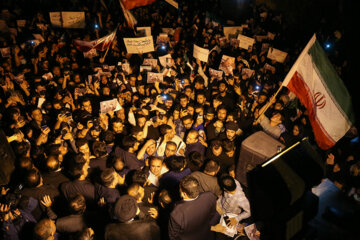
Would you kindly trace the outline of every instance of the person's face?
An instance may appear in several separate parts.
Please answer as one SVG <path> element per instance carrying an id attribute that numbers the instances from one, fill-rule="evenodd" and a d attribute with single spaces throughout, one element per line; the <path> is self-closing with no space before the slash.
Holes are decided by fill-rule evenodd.
<path id="1" fill-rule="evenodd" d="M 156 150 L 156 144 L 153 144 L 151 145 L 146 148 L 146 152 L 149 156 L 153 156 L 155 154 Z"/>
<path id="2" fill-rule="evenodd" d="M 181 113 L 177 110 L 174 110 L 173 114 L 174 120 L 179 119 L 179 113 Z"/>
<path id="3" fill-rule="evenodd" d="M 214 118 L 214 113 L 207 113 L 206 116 L 206 118 L 208 121 L 212 121 Z"/>
<path id="4" fill-rule="evenodd" d="M 76 74 L 74 78 L 74 82 L 76 83 L 80 83 L 81 81 L 80 75 Z"/>
<path id="5" fill-rule="evenodd" d="M 222 152 L 222 147 L 221 146 L 217 148 L 216 147 L 212 147 L 212 153 L 216 156 L 220 156 Z"/>
<path id="6" fill-rule="evenodd" d="M 188 99 L 186 98 L 181 98 L 180 100 L 180 104 L 184 109 L 186 107 L 188 103 Z"/>
<path id="7" fill-rule="evenodd" d="M 194 108 L 195 107 L 189 106 L 188 105 L 187 110 L 188 114 L 193 116 L 195 111 Z"/>
<path id="8" fill-rule="evenodd" d="M 55 76 L 60 76 L 61 74 L 60 68 L 58 66 L 53 68 L 53 72 Z"/>
<path id="9" fill-rule="evenodd" d="M 144 131 L 142 131 L 138 132 L 134 137 L 138 140 L 136 141 L 140 141 L 140 142 L 144 139 L 143 132 Z"/>
<path id="10" fill-rule="evenodd" d="M 198 137 L 196 133 L 189 133 L 187 136 L 186 140 L 186 144 L 193 144 L 197 142 L 197 137 Z"/>
<path id="11" fill-rule="evenodd" d="M 122 133 L 124 127 L 123 123 L 119 122 L 114 122 L 112 126 L 113 126 L 113 129 L 116 134 L 118 134 Z"/>
<path id="12" fill-rule="evenodd" d="M 183 124 L 184 126 L 187 130 L 191 129 L 191 128 L 193 124 L 193 120 L 189 119 L 187 119 L 183 121 Z"/>
<path id="13" fill-rule="evenodd" d="M 110 88 L 106 87 L 107 88 L 103 88 L 102 91 L 103 95 L 108 96 L 110 95 Z"/>
<path id="14" fill-rule="evenodd" d="M 43 120 L 43 116 L 40 110 L 38 109 L 37 109 L 32 112 L 32 116 L 35 121 L 40 122 Z"/>
<path id="15" fill-rule="evenodd" d="M 129 83 L 131 87 L 135 87 L 136 82 L 136 78 L 134 77 L 130 77 L 129 82 Z"/>
<path id="16" fill-rule="evenodd" d="M 87 102 L 83 102 L 83 109 L 89 113 L 92 113 L 92 106 L 90 101 L 85 101 Z"/>
<path id="17" fill-rule="evenodd" d="M 79 147 L 79 152 L 80 152 L 86 155 L 90 153 L 90 150 L 88 144 L 87 143 Z"/>
<path id="18" fill-rule="evenodd" d="M 218 112 L 217 116 L 219 120 L 224 121 L 226 120 L 227 112 L 225 109 L 220 109 Z"/>
<path id="19" fill-rule="evenodd" d="M 151 160 L 150 166 L 150 170 L 155 176 L 159 177 L 161 174 L 162 165 L 162 161 L 160 160 L 153 160 L 152 162 Z"/>
<path id="20" fill-rule="evenodd" d="M 184 93 L 186 94 L 184 95 L 186 95 L 190 98 L 191 98 L 192 90 L 189 88 L 187 88 Z"/>
<path id="21" fill-rule="evenodd" d="M 167 137 L 168 135 L 171 140 L 175 135 L 175 131 L 173 129 L 169 129 L 166 131 Z"/>
<path id="22" fill-rule="evenodd" d="M 173 104 L 173 100 L 167 100 L 165 101 L 165 105 L 169 110 L 171 108 Z"/>
<path id="23" fill-rule="evenodd" d="M 200 90 L 198 89 L 203 89 L 204 85 L 200 83 L 196 82 L 194 86 L 195 89 Z"/>
<path id="24" fill-rule="evenodd" d="M 276 104 L 275 102 L 274 109 L 279 111 L 283 109 L 283 108 L 282 104 L 277 102 Z"/>
<path id="25" fill-rule="evenodd" d="M 224 93 L 227 89 L 226 85 L 222 83 L 219 85 L 219 89 L 220 93 Z"/>
<path id="26" fill-rule="evenodd" d="M 166 144 L 165 152 L 165 156 L 168 157 L 172 156 L 176 154 L 176 146 L 168 144 L 167 146 Z"/>
<path id="27" fill-rule="evenodd" d="M 264 95 L 260 95 L 258 99 L 258 103 L 261 104 L 263 104 L 267 99 L 268 98 Z"/>
<path id="28" fill-rule="evenodd" d="M 278 113 L 276 114 L 271 117 L 271 121 L 277 123 L 281 123 L 282 122 L 281 119 L 281 115 L 282 114 Z"/>
<path id="29" fill-rule="evenodd" d="M 299 128 L 296 124 L 293 128 L 293 134 L 294 136 L 298 136 L 299 134 Z"/>
<path id="30" fill-rule="evenodd" d="M 146 122 L 146 118 L 142 117 L 140 118 L 138 118 L 137 121 L 138 126 L 142 128 L 145 124 Z"/>
<path id="31" fill-rule="evenodd" d="M 201 104 L 202 105 L 205 103 L 206 99 L 204 96 L 205 95 L 198 95 L 197 98 L 197 103 Z"/>
<path id="32" fill-rule="evenodd" d="M 236 131 L 228 129 L 226 131 L 226 135 L 227 139 L 232 140 L 234 139 L 236 135 Z"/>
<path id="33" fill-rule="evenodd" d="M 99 137 L 100 133 L 100 131 L 95 130 L 91 130 L 91 132 L 90 133 L 93 138 L 95 138 L 95 139 Z"/>
<path id="34" fill-rule="evenodd" d="M 124 162 L 120 161 L 116 161 L 114 164 L 114 166 L 113 166 L 116 171 L 121 171 L 124 167 Z"/>
<path id="35" fill-rule="evenodd" d="M 137 151 L 140 144 L 140 142 L 136 142 L 133 148 L 134 152 Z"/>
<path id="36" fill-rule="evenodd" d="M 118 111 L 116 111 L 116 116 L 123 121 L 125 121 L 126 116 L 125 113 L 125 109 L 123 108 Z"/>

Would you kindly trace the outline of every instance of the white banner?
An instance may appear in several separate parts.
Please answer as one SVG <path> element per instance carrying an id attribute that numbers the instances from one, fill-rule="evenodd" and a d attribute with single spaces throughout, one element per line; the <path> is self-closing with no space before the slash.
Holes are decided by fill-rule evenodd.
<path id="1" fill-rule="evenodd" d="M 209 51 L 208 49 L 202 48 L 194 44 L 193 55 L 193 57 L 198 59 L 203 62 L 207 62 L 208 60 Z"/>
<path id="2" fill-rule="evenodd" d="M 157 61 L 159 60 L 155 59 L 145 58 L 143 62 L 143 65 L 151 66 L 152 68 L 156 68 L 157 64 Z"/>
<path id="3" fill-rule="evenodd" d="M 255 40 L 256 39 L 252 38 L 239 34 L 238 36 L 238 40 L 240 40 L 240 43 L 239 47 L 247 50 L 250 48 L 248 47 L 252 47 L 255 41 Z"/>
<path id="4" fill-rule="evenodd" d="M 286 58 L 288 53 L 284 52 L 274 48 L 269 48 L 268 55 L 267 53 L 267 58 L 270 58 L 268 59 L 274 60 L 278 62 L 282 63 L 284 62 Z"/>
<path id="5" fill-rule="evenodd" d="M 146 53 L 155 51 L 154 50 L 153 36 L 147 36 L 147 37 L 135 38 L 124 38 L 124 42 L 128 53 L 136 54 L 141 53 Z"/>
<path id="6" fill-rule="evenodd" d="M 149 72 L 147 74 L 147 83 L 162 82 L 163 82 L 163 73 L 159 73 Z"/>
<path id="7" fill-rule="evenodd" d="M 138 32 L 143 31 L 145 32 L 145 36 L 151 36 L 151 27 L 137 27 L 137 30 Z"/>

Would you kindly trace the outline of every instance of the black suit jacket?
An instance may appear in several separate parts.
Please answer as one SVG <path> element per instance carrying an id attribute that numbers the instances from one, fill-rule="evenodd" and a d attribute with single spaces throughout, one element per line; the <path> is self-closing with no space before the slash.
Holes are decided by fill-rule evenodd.
<path id="1" fill-rule="evenodd" d="M 200 194 L 195 200 L 189 201 L 181 201 L 174 209 L 171 213 L 168 227 L 170 240 L 209 240 L 214 239 L 214 233 L 210 229 L 211 225 L 215 225 L 218 216 L 216 213 L 216 196 L 212 193 L 206 192 Z"/>
<path id="2" fill-rule="evenodd" d="M 148 221 L 142 220 L 135 220 L 128 223 L 115 223 L 107 225 L 105 233 L 105 240 L 160 240 L 160 230 L 157 224 L 153 220 Z"/>

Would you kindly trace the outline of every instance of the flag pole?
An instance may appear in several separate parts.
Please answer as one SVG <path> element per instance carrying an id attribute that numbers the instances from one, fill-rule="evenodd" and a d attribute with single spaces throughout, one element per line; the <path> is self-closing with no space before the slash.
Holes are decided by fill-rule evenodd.
<path id="1" fill-rule="evenodd" d="M 265 113 L 270 106 L 272 104 L 268 104 L 270 103 L 270 99 L 268 103 L 267 104 L 267 105 L 264 110 L 257 118 L 255 121 L 256 124 L 260 118 L 264 113 L 265 115 Z M 281 85 L 277 91 L 271 98 L 276 98 L 276 97 L 279 93 L 283 87 L 283 85 Z"/>
<path id="2" fill-rule="evenodd" d="M 113 41 L 111 44 L 107 49 L 104 56 L 100 59 L 102 59 L 102 62 L 104 62 L 108 52 L 111 47 L 112 47 L 113 43 Z M 116 34 L 120 24 L 119 22 L 115 30 L 115 36 L 116 38 Z"/>

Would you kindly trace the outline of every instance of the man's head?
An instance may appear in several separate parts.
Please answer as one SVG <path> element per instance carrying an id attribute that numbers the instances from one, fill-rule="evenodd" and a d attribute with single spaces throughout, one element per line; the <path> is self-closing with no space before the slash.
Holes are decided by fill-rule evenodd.
<path id="1" fill-rule="evenodd" d="M 43 219 L 36 224 L 34 228 L 34 239 L 39 240 L 52 240 L 56 238 L 54 236 L 56 231 L 56 226 L 54 222 L 50 219 Z"/>
<path id="2" fill-rule="evenodd" d="M 232 142 L 236 137 L 236 133 L 238 129 L 238 125 L 234 122 L 230 121 L 232 122 L 227 122 L 225 125 L 226 131 L 226 135 L 227 139 L 231 140 Z"/>
<path id="3" fill-rule="evenodd" d="M 149 163 L 151 174 L 152 172 L 155 176 L 159 177 L 161 174 L 162 165 L 163 161 L 159 158 L 157 157 L 151 157 Z"/>
<path id="4" fill-rule="evenodd" d="M 112 128 L 115 134 L 119 134 L 123 132 L 124 128 L 124 124 L 122 122 L 119 118 L 116 118 L 112 123 Z"/>
<path id="5" fill-rule="evenodd" d="M 43 115 L 41 111 L 41 109 L 37 108 L 33 110 L 32 109 L 31 116 L 36 122 L 42 122 L 43 120 Z"/>
<path id="6" fill-rule="evenodd" d="M 91 114 L 92 112 L 92 107 L 91 102 L 89 98 L 84 98 L 82 102 L 82 109 L 86 111 Z"/>
<path id="7" fill-rule="evenodd" d="M 95 141 L 92 146 L 92 149 L 95 156 L 99 158 L 100 157 L 105 156 L 107 153 L 107 147 L 105 143 L 100 141 Z"/>
<path id="8" fill-rule="evenodd" d="M 225 154 L 229 157 L 233 157 L 235 153 L 235 148 L 236 150 L 234 142 L 228 139 L 225 139 L 223 142 L 223 147 Z"/>
<path id="9" fill-rule="evenodd" d="M 199 134 L 197 130 L 191 129 L 193 130 L 190 130 L 187 136 L 186 140 L 186 144 L 194 144 L 194 143 L 198 142 L 199 136 Z"/>
<path id="10" fill-rule="evenodd" d="M 194 121 L 193 120 L 191 116 L 189 115 L 187 115 L 182 118 L 181 119 L 184 126 L 187 130 L 191 129 Z"/>
<path id="11" fill-rule="evenodd" d="M 127 222 L 134 218 L 139 212 L 139 211 L 136 200 L 131 196 L 129 195 L 122 195 L 117 201 L 114 207 L 114 214 L 120 222 Z"/>
<path id="12" fill-rule="evenodd" d="M 142 202 L 142 201 L 144 197 L 144 188 L 137 183 L 132 183 L 134 184 L 130 185 L 127 191 L 130 196 L 134 197 L 134 199 L 138 202 Z"/>
<path id="13" fill-rule="evenodd" d="M 181 156 L 171 156 L 168 162 L 170 170 L 176 172 L 180 172 L 184 169 L 186 165 L 186 161 L 185 157 Z"/>
<path id="14" fill-rule="evenodd" d="M 214 155 L 216 156 L 220 156 L 222 152 L 222 142 L 220 140 L 216 139 L 212 141 L 210 145 L 211 150 Z"/>
<path id="15" fill-rule="evenodd" d="M 76 147 L 78 148 L 79 152 L 83 153 L 85 155 L 89 155 L 90 153 L 90 149 L 88 143 L 88 141 L 84 139 L 78 139 L 76 142 Z"/>
<path id="16" fill-rule="evenodd" d="M 189 101 L 189 99 L 187 95 L 183 94 L 181 95 L 180 95 L 179 99 L 181 107 L 184 108 L 186 108 Z"/>
<path id="17" fill-rule="evenodd" d="M 30 170 L 26 173 L 25 180 L 25 185 L 30 188 L 34 188 L 40 186 L 42 182 L 42 178 L 39 171 L 35 168 Z"/>
<path id="18" fill-rule="evenodd" d="M 139 143 L 136 138 L 135 138 L 132 136 L 124 136 L 122 140 L 122 146 L 124 150 L 129 152 L 133 152 L 137 151 L 139 144 Z"/>
<path id="19" fill-rule="evenodd" d="M 131 128 L 131 133 L 130 131 L 131 136 L 135 138 L 137 141 L 142 142 L 144 140 L 144 136 L 142 128 L 138 126 L 135 126 Z"/>
<path id="20" fill-rule="evenodd" d="M 72 198 L 71 199 L 69 203 L 70 211 L 71 214 L 79 215 L 81 215 L 85 212 L 86 208 L 86 204 L 84 196 L 79 193 L 78 193 Z"/>
<path id="21" fill-rule="evenodd" d="M 228 175 L 225 175 L 220 178 L 219 184 L 223 191 L 230 193 L 234 193 L 236 189 L 236 184 L 234 178 Z"/>
<path id="22" fill-rule="evenodd" d="M 170 157 L 176 154 L 177 150 L 177 146 L 175 142 L 169 141 L 168 141 L 165 148 L 165 157 L 169 158 Z"/>
<path id="23" fill-rule="evenodd" d="M 279 124 L 283 122 L 284 120 L 284 118 L 282 114 L 278 111 L 273 111 L 272 116 L 270 119 L 270 121 L 276 124 Z"/>
<path id="24" fill-rule="evenodd" d="M 183 178 L 180 183 L 180 194 L 183 199 L 193 199 L 197 197 L 198 196 L 200 192 L 199 187 L 199 183 L 194 177 L 190 176 L 187 176 Z"/>
<path id="25" fill-rule="evenodd" d="M 102 184 L 106 187 L 111 188 L 116 186 L 118 181 L 117 180 L 117 172 L 113 169 L 115 168 L 107 168 L 103 170 L 100 176 Z"/>
<path id="26" fill-rule="evenodd" d="M 220 166 L 218 162 L 215 160 L 210 160 L 206 162 L 204 167 L 204 171 L 207 175 L 208 174 L 212 176 L 215 176 L 218 172 L 220 170 Z"/>
<path id="27" fill-rule="evenodd" d="M 226 120 L 227 114 L 227 110 L 225 106 L 224 105 L 220 105 L 217 110 L 218 113 L 217 114 L 218 121 L 219 120 L 224 122 Z"/>

